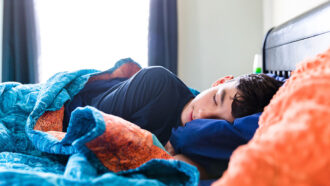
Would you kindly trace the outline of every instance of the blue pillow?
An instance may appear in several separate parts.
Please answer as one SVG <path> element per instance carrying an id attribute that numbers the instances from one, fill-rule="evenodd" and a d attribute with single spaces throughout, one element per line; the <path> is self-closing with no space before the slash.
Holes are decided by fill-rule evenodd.
<path id="1" fill-rule="evenodd" d="M 258 127 L 258 123 L 261 113 L 255 114 L 240 118 L 235 119 L 233 123 L 231 123 L 225 120 L 209 119 L 199 119 L 189 122 L 183 127 L 179 127 L 172 130 L 172 134 L 170 138 L 170 141 L 177 154 L 183 154 L 190 158 L 190 159 L 204 167 L 209 174 L 215 177 L 219 177 L 226 168 L 230 157 L 233 151 L 239 146 L 247 143 L 253 136 Z"/>
<path id="2" fill-rule="evenodd" d="M 273 78 L 277 80 L 278 81 L 280 81 L 284 83 L 287 79 L 284 77 L 283 77 L 270 73 L 265 74 L 268 75 L 268 76 Z"/>

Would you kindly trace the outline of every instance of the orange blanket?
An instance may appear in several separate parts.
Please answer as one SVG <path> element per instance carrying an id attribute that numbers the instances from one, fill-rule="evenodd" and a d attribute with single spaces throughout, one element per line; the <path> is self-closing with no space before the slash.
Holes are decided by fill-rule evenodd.
<path id="1" fill-rule="evenodd" d="M 249 185 L 254 186 L 263 185 L 288 185 L 292 186 L 299 185 L 330 185 L 330 97 L 330 49 L 313 59 L 308 60 L 299 64 L 292 75 L 284 85 L 276 94 L 266 108 L 260 119 L 260 126 L 252 140 L 246 145 L 239 147 L 233 154 L 230 160 L 229 166 L 223 177 L 212 185 L 217 186 L 223 185 L 230 186 L 238 186 Z"/>

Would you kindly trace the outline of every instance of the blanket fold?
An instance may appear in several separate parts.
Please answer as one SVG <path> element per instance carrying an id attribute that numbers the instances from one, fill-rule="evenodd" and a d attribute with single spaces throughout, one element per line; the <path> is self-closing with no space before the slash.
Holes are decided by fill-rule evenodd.
<path id="1" fill-rule="evenodd" d="M 96 70 L 81 70 L 73 72 L 63 72 L 55 74 L 45 83 L 25 85 L 13 82 L 4 83 L 0 84 L 0 184 L 10 184 L 15 183 L 20 184 L 65 185 L 69 184 L 76 185 L 97 185 L 101 184 L 122 185 L 197 185 L 199 175 L 196 168 L 183 162 L 173 160 L 162 147 L 154 135 L 138 127 L 131 130 L 143 135 L 148 140 L 149 146 L 144 143 L 137 144 L 144 147 L 155 155 L 133 162 L 135 167 L 130 164 L 114 172 L 115 166 L 110 166 L 106 162 L 112 153 L 104 153 L 102 149 L 112 148 L 102 136 L 108 137 L 116 133 L 108 127 L 119 125 L 116 119 L 112 119 L 110 123 L 105 118 L 115 118 L 115 116 L 108 115 L 92 107 L 77 108 L 71 116 L 67 132 L 62 131 L 64 104 L 70 101 L 88 82 L 116 78 L 128 78 L 142 68 L 131 58 L 119 60 L 114 67 L 104 72 Z M 129 128 L 132 124 L 120 118 L 120 124 Z M 128 143 L 133 143 L 130 137 L 125 136 Z M 112 156 L 118 156 L 115 152 Z"/>

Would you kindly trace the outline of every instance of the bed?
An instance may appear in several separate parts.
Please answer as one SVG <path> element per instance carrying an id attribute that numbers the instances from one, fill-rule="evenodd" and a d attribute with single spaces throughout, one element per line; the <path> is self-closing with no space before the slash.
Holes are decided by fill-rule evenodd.
<path id="1" fill-rule="evenodd" d="M 259 121 L 259 127 L 249 143 L 241 146 L 235 150 L 231 157 L 228 168 L 221 178 L 212 184 L 213 186 L 266 185 L 329 185 L 330 166 L 329 125 L 330 120 L 328 96 L 330 92 L 330 86 L 329 82 L 330 76 L 330 3 L 329 1 L 299 16 L 269 30 L 265 37 L 262 50 L 263 57 L 263 72 L 278 77 L 287 78 L 286 82 L 279 90 L 265 109 Z"/>
<path id="2" fill-rule="evenodd" d="M 297 17 L 269 30 L 265 37 L 262 50 L 263 62 L 263 73 L 270 73 L 287 78 L 290 76 L 290 72 L 296 68 L 296 64 L 308 58 L 313 57 L 329 48 L 330 40 L 330 26 L 329 22 L 330 16 L 330 3 L 327 2 Z"/>

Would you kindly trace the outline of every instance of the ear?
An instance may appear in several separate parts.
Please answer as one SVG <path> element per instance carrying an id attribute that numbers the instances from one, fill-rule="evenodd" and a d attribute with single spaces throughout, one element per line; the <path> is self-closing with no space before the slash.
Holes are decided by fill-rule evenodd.
<path id="1" fill-rule="evenodd" d="M 231 76 L 226 76 L 219 79 L 212 84 L 212 87 L 219 86 L 217 85 L 222 84 L 230 80 L 234 79 L 234 76 L 230 75 Z"/>

